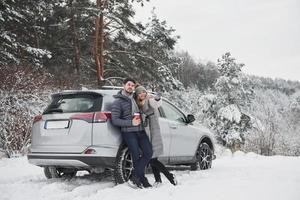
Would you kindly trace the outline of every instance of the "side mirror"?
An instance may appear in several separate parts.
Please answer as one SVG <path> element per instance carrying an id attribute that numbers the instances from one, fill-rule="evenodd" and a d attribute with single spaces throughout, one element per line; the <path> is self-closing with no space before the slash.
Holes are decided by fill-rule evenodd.
<path id="1" fill-rule="evenodd" d="M 190 114 L 188 114 L 187 117 L 187 123 L 190 123 L 195 121 L 195 119 L 194 115 Z"/>

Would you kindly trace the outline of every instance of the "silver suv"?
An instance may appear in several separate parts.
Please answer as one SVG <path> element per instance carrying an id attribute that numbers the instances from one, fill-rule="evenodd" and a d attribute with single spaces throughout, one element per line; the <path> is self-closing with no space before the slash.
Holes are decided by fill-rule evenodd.
<path id="1" fill-rule="evenodd" d="M 120 88 L 105 87 L 99 90 L 75 91 L 66 91 L 52 95 L 52 100 L 50 104 L 41 115 L 36 116 L 33 123 L 31 145 L 28 157 L 29 162 L 33 164 L 44 168 L 44 173 L 47 178 L 73 178 L 79 170 L 86 170 L 92 173 L 100 173 L 108 169 L 114 170 L 114 175 L 116 183 L 122 183 L 127 181 L 131 173 L 132 167 L 132 163 L 130 155 L 126 146 L 122 141 L 119 129 L 111 124 L 111 105 L 114 100 L 113 95 L 117 94 Z M 205 170 L 211 167 L 214 154 L 214 146 L 212 136 L 208 129 L 193 125 L 194 115 L 186 115 L 169 101 L 164 98 L 160 110 L 160 123 L 164 147 L 164 153 L 159 159 L 164 163 L 168 165 L 188 165 L 193 170 L 201 169 Z"/>

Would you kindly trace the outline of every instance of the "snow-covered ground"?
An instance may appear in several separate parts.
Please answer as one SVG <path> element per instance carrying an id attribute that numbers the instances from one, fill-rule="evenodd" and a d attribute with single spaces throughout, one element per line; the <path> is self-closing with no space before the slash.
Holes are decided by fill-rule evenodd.
<path id="1" fill-rule="evenodd" d="M 280 156 L 266 157 L 257 155 L 253 153 L 245 154 L 239 151 L 233 155 L 227 152 L 214 161 L 212 169 L 204 171 L 199 171 L 179 170 L 173 171 L 176 175 L 180 185 L 173 186 L 163 179 L 164 183 L 159 188 L 143 189 L 134 189 L 125 184 L 115 186 L 110 177 L 106 177 L 101 180 L 86 175 L 78 177 L 69 181 L 57 180 L 48 180 L 44 177 L 42 168 L 37 167 L 28 163 L 26 157 L 7 159 L 0 159 L 0 200 L 40 200 L 104 200 L 154 200 L 161 199 L 165 200 L 172 199 L 189 200 L 193 199 L 202 200 L 287 200 L 300 200 L 300 157 L 286 157 Z M 148 175 L 150 183 L 154 181 L 151 174 Z"/>

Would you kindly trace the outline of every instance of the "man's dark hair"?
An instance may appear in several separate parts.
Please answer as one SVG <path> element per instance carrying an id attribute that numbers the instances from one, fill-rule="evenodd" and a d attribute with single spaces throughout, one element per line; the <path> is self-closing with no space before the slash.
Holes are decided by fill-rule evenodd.
<path id="1" fill-rule="evenodd" d="M 136 83 L 136 81 L 132 78 L 125 78 L 123 81 L 124 86 L 127 82 L 129 82 L 130 81 L 134 83 L 135 85 Z"/>

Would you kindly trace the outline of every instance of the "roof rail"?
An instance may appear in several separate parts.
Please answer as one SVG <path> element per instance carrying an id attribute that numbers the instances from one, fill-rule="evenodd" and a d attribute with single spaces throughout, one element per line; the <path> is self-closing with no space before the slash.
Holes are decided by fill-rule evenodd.
<path id="1" fill-rule="evenodd" d="M 104 79 L 105 85 L 110 86 L 114 86 L 118 85 L 122 86 L 123 84 L 123 82 L 124 78 L 122 77 L 107 77 L 109 78 Z"/>
<path id="2" fill-rule="evenodd" d="M 102 86 L 101 89 L 112 89 L 119 90 L 123 89 L 123 87 L 117 86 Z"/>

